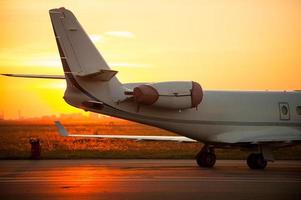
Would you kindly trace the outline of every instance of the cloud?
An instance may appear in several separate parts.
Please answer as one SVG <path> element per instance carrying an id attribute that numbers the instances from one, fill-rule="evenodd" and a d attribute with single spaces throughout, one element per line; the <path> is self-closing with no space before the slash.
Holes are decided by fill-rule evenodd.
<path id="1" fill-rule="evenodd" d="M 89 38 L 91 39 L 93 43 L 102 43 L 109 40 L 110 37 L 129 38 L 128 39 L 134 38 L 135 36 L 132 32 L 124 31 L 108 31 L 101 35 L 102 34 L 89 34 Z"/>
<path id="2" fill-rule="evenodd" d="M 41 52 L 37 53 L 29 51 L 30 52 L 25 52 L 25 50 L 16 49 L 14 50 L 9 51 L 5 52 L 1 52 L 0 50 L 0 54 L 1 66 L 9 66 L 20 67 L 18 66 L 25 67 L 61 67 L 61 63 L 59 55 L 55 53 L 44 51 L 46 52 Z"/>
<path id="3" fill-rule="evenodd" d="M 89 36 L 92 41 L 92 42 L 96 43 L 99 42 L 103 42 L 105 40 L 104 36 L 97 34 L 93 34 L 89 35 Z"/>
<path id="4" fill-rule="evenodd" d="M 135 36 L 132 32 L 126 31 L 109 31 L 105 33 L 106 35 L 116 37 L 130 38 L 134 38 Z"/>
<path id="5" fill-rule="evenodd" d="M 133 68 L 148 68 L 152 66 L 151 64 L 134 63 L 120 62 L 113 62 L 108 64 L 111 65 L 109 66 L 116 68 L 114 67 L 120 68 L 118 67 Z"/>

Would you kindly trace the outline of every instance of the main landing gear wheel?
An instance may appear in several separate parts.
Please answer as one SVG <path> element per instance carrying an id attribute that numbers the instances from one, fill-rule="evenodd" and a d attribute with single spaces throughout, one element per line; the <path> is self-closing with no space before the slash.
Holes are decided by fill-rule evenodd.
<path id="1" fill-rule="evenodd" d="M 203 149 L 197 154 L 196 159 L 197 163 L 200 167 L 211 168 L 215 165 L 216 159 L 216 157 L 213 151 L 208 149 L 205 147 L 207 149 Z"/>
<path id="2" fill-rule="evenodd" d="M 248 165 L 250 169 L 264 169 L 267 165 L 267 160 L 265 160 L 262 154 L 263 153 L 252 153 L 248 156 L 247 161 L 247 165 Z"/>

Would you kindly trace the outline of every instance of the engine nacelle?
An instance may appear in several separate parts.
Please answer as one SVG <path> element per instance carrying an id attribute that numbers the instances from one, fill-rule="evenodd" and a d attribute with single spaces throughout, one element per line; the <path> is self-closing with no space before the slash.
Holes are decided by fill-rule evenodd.
<path id="1" fill-rule="evenodd" d="M 162 82 L 151 84 L 146 85 L 142 85 L 135 87 L 132 94 L 136 103 L 143 105 L 150 105 L 164 108 L 173 109 L 185 109 L 197 107 L 201 102 L 203 98 L 203 91 L 201 87 L 197 82 L 185 81 L 179 81 L 175 82 Z"/>

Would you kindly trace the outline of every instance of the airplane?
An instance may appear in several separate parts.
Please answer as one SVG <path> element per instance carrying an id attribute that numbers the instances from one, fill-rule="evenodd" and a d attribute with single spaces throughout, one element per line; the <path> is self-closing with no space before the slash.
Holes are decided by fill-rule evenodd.
<path id="1" fill-rule="evenodd" d="M 215 148 L 237 148 L 251 152 L 247 158 L 247 165 L 252 169 L 264 169 L 269 161 L 274 161 L 273 151 L 276 149 L 301 144 L 301 91 L 223 91 L 203 90 L 200 84 L 194 81 L 173 81 L 150 83 L 121 83 L 116 76 L 118 72 L 110 68 L 74 15 L 70 10 L 63 7 L 49 10 L 52 25 L 63 69 L 65 75 L 1 74 L 6 76 L 34 78 L 65 79 L 67 84 L 63 99 L 70 105 L 84 110 L 133 121 L 167 130 L 175 133 L 181 136 L 147 136 L 125 135 L 89 135 L 69 134 L 59 121 L 55 122 L 59 132 L 63 136 L 78 137 L 128 139 L 142 141 L 201 142 L 205 144 L 196 156 L 197 163 L 200 167 L 212 168 L 216 161 Z"/>

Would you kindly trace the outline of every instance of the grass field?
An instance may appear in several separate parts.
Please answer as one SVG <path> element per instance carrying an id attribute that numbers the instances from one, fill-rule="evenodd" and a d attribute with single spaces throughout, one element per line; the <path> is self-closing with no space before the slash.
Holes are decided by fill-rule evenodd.
<path id="1" fill-rule="evenodd" d="M 30 157 L 30 148 L 29 139 L 34 138 L 40 139 L 42 147 L 42 159 L 89 158 L 174 158 L 178 159 L 185 158 L 194 158 L 202 146 L 202 144 L 196 143 L 159 142 L 150 142 L 109 139 L 95 139 L 63 137 L 59 136 L 55 126 L 51 121 L 42 122 L 32 121 L 19 122 L 13 121 L 2 121 L 0 124 L 0 159 L 26 159 Z M 126 134 L 149 135 L 174 135 L 172 133 L 152 127 L 126 121 L 113 119 L 100 120 L 102 121 L 78 121 L 71 124 L 63 121 L 62 122 L 70 133 L 93 134 Z M 275 157 L 279 159 L 301 159 L 301 146 L 279 149 L 275 153 Z M 216 152 L 218 159 L 245 159 L 248 153 L 237 150 L 226 150 L 218 149 Z"/>

